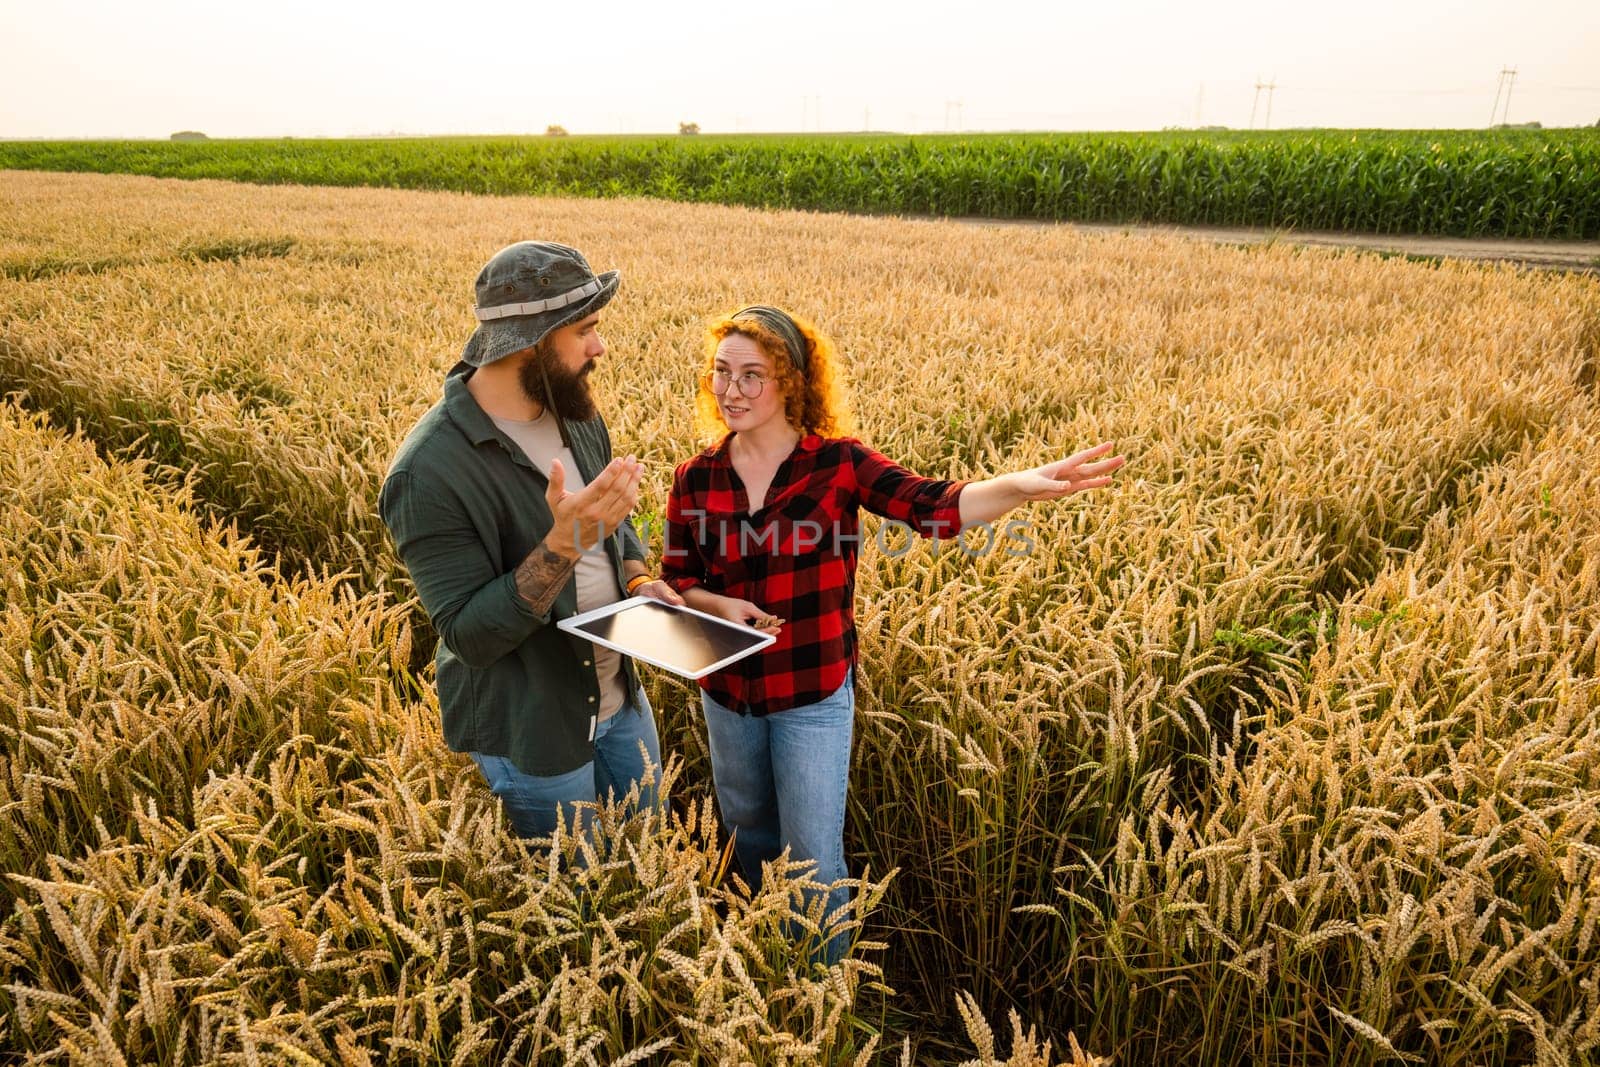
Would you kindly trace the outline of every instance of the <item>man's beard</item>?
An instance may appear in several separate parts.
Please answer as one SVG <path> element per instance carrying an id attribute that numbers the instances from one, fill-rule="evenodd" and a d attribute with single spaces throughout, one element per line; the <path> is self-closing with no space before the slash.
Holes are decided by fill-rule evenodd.
<path id="1" fill-rule="evenodd" d="M 588 374 L 593 362 L 586 363 L 581 371 L 574 373 L 567 370 L 560 362 L 552 346 L 542 343 L 535 348 L 533 355 L 524 362 L 519 372 L 520 385 L 527 398 L 542 408 L 553 404 L 560 418 L 576 421 L 587 421 L 596 417 L 597 409 L 590 390 Z M 548 376 L 549 394 L 548 399 L 545 390 L 545 376 Z"/>

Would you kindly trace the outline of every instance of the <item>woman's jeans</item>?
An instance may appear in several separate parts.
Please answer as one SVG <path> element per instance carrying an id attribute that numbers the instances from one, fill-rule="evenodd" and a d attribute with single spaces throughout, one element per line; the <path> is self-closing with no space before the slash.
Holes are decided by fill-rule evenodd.
<path id="1" fill-rule="evenodd" d="M 644 775 L 646 757 L 651 764 L 654 783 L 640 786 L 640 809 L 655 807 L 661 771 L 659 740 L 651 707 L 641 687 L 632 702 L 596 725 L 593 761 L 573 771 L 555 776 L 533 776 L 520 771 L 507 757 L 470 753 L 493 793 L 501 799 L 509 823 L 523 837 L 548 837 L 554 833 L 558 820 L 570 826 L 575 811 L 578 815 L 580 831 L 587 832 L 592 822 L 593 809 L 576 805 L 606 800 L 609 794 L 620 800 Z"/>
<path id="2" fill-rule="evenodd" d="M 787 846 L 791 859 L 817 862 L 816 880 L 827 885 L 847 877 L 843 849 L 843 828 L 855 702 L 852 671 L 841 688 L 819 702 L 759 717 L 739 715 L 701 692 L 715 787 L 723 821 L 734 832 L 734 850 L 746 880 L 754 890 L 761 884 L 762 862 L 776 859 Z M 847 938 L 838 933 L 823 946 L 820 959 L 830 965 L 842 956 Z M 851 900 L 850 887 L 838 886 L 829 891 L 825 914 L 831 914 Z"/>

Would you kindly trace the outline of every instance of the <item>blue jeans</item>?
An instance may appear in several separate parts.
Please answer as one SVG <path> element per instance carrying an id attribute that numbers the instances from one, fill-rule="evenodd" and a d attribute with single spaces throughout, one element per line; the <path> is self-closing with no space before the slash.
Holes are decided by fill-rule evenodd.
<path id="1" fill-rule="evenodd" d="M 701 691 L 715 788 L 723 820 L 734 834 L 734 851 L 746 880 L 755 889 L 761 885 L 761 863 L 776 859 L 787 846 L 792 860 L 816 861 L 816 879 L 827 885 L 847 876 L 843 850 L 843 829 L 855 701 L 852 671 L 841 688 L 819 702 L 759 717 L 741 715 L 723 706 Z M 840 933 L 823 945 L 820 960 L 832 964 L 843 955 L 846 938 Z M 837 885 L 828 894 L 825 915 L 850 902 L 851 888 Z"/>
<path id="2" fill-rule="evenodd" d="M 537 776 L 523 773 L 507 757 L 470 753 L 493 793 L 501 799 L 507 818 L 515 831 L 523 837 L 549 837 L 559 821 L 569 823 L 577 811 L 581 831 L 587 832 L 592 822 L 593 809 L 576 807 L 580 803 L 592 804 L 613 795 L 621 799 L 644 774 L 646 754 L 653 768 L 654 784 L 641 785 L 640 806 L 647 809 L 656 805 L 661 766 L 658 735 L 651 707 L 641 687 L 632 702 L 595 726 L 594 760 L 573 771 L 555 776 Z M 641 755 L 640 742 L 644 745 L 645 755 Z"/>

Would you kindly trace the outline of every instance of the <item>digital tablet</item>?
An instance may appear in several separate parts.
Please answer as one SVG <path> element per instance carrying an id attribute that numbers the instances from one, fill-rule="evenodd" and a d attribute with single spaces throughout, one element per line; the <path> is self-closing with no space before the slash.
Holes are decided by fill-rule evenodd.
<path id="1" fill-rule="evenodd" d="M 666 604 L 648 597 L 635 597 L 557 621 L 558 628 L 691 679 L 697 678 L 731 664 L 776 642 L 776 635 L 725 620 L 694 609 Z"/>

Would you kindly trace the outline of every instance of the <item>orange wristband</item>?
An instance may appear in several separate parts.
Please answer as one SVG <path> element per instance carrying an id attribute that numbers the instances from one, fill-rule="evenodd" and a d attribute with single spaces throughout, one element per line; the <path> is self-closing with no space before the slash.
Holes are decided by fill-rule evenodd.
<path id="1" fill-rule="evenodd" d="M 653 576 L 646 575 L 637 575 L 627 581 L 626 588 L 628 595 L 633 595 L 635 590 L 640 586 L 656 580 Z"/>

